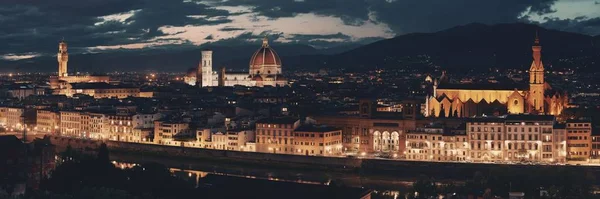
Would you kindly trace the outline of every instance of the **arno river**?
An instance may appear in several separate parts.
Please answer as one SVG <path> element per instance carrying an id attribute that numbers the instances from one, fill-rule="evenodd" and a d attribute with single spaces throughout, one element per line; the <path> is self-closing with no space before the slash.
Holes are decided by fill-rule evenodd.
<path id="1" fill-rule="evenodd" d="M 170 159 L 170 158 L 133 155 L 115 154 L 111 154 L 111 158 L 116 166 L 122 168 L 127 168 L 138 164 L 154 162 L 162 164 L 170 168 L 174 174 L 197 185 L 201 181 L 203 177 L 209 174 L 271 180 L 313 184 L 323 184 L 327 185 L 332 182 L 346 186 L 357 187 L 363 187 L 383 192 L 393 195 L 406 192 L 419 174 L 415 174 L 414 178 L 399 178 L 384 176 L 380 176 L 364 175 L 359 172 L 343 172 L 295 169 L 271 168 L 259 168 L 255 166 L 242 166 L 230 164 L 218 163 L 211 163 L 210 161 Z M 463 183 L 459 181 L 452 181 L 455 183 Z"/>

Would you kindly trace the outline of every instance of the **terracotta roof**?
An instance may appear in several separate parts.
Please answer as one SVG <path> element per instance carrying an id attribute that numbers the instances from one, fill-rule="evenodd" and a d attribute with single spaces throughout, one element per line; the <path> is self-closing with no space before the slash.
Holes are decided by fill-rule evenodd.
<path id="1" fill-rule="evenodd" d="M 288 117 L 283 117 L 281 118 L 267 118 L 261 119 L 257 121 L 256 122 L 256 123 L 273 124 L 292 124 L 300 120 L 298 118 Z"/>
<path id="2" fill-rule="evenodd" d="M 439 84 L 438 89 L 453 89 L 474 90 L 516 90 L 514 89 L 522 90 L 526 90 L 530 89 L 528 84 L 516 83 L 485 83 L 463 84 L 445 83 L 440 85 Z"/>
<path id="3" fill-rule="evenodd" d="M 263 47 L 256 51 L 252 57 L 251 56 L 250 63 L 249 63 L 251 67 L 255 66 L 256 67 L 261 67 L 265 65 L 281 65 L 281 61 L 278 55 L 273 49 L 268 46 L 263 46 Z"/>

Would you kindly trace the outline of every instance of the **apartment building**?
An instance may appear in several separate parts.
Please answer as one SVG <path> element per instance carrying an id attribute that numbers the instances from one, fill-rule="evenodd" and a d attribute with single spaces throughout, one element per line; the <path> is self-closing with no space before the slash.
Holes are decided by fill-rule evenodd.
<path id="1" fill-rule="evenodd" d="M 269 118 L 258 120 L 256 123 L 256 151 L 266 153 L 273 153 L 294 154 L 294 137 L 293 132 L 300 124 L 300 120 L 296 118 L 287 117 L 285 118 Z"/>
<path id="2" fill-rule="evenodd" d="M 405 158 L 409 160 L 430 161 L 465 161 L 468 156 L 469 147 L 465 131 L 460 128 L 458 129 L 452 129 L 444 128 L 440 125 L 430 125 L 423 128 L 418 128 L 407 133 L 406 152 Z"/>
<path id="3" fill-rule="evenodd" d="M 342 133 L 341 129 L 336 128 L 327 126 L 307 125 L 302 125 L 293 131 L 293 143 L 294 147 L 292 149 L 294 154 L 302 155 L 321 156 L 338 156 L 342 154 Z"/>
<path id="4" fill-rule="evenodd" d="M 22 130 L 25 125 L 23 116 L 25 112 L 25 109 L 20 107 L 0 107 L 0 125 L 4 126 L 8 131 L 17 131 Z"/>
<path id="5" fill-rule="evenodd" d="M 213 147 L 207 147 L 210 148 L 221 150 L 249 151 L 254 149 L 247 147 L 247 143 L 255 141 L 255 135 L 253 130 L 241 130 L 231 129 L 233 130 L 219 131 L 212 134 L 210 141 Z"/>
<path id="6" fill-rule="evenodd" d="M 162 121 L 158 120 L 154 122 L 154 137 L 153 141 L 157 144 L 170 145 L 183 145 L 185 142 L 176 141 L 175 136 L 189 132 L 189 123 L 181 121 Z"/>
<path id="7" fill-rule="evenodd" d="M 592 129 L 591 120 L 583 119 L 572 119 L 566 121 L 567 143 L 567 159 L 573 161 L 588 161 L 592 150 Z"/>
<path id="8" fill-rule="evenodd" d="M 555 124 L 553 130 L 553 136 L 554 142 L 553 153 L 554 161 L 562 163 L 566 162 L 567 152 L 567 136 L 566 125 L 564 124 Z"/>
<path id="9" fill-rule="evenodd" d="M 79 137 L 81 137 L 81 112 L 79 111 L 60 111 L 60 134 L 64 136 Z"/>
<path id="10" fill-rule="evenodd" d="M 592 145 L 591 149 L 590 160 L 596 163 L 600 163 L 600 134 L 596 132 L 593 132 L 592 135 Z"/>
<path id="11" fill-rule="evenodd" d="M 35 110 L 37 111 L 36 116 L 37 117 L 36 122 L 36 129 L 38 132 L 47 133 L 57 133 L 59 129 L 60 121 L 60 114 L 58 111 L 39 109 L 41 110 Z"/>
<path id="12" fill-rule="evenodd" d="M 512 161 L 545 161 L 550 162 L 554 161 L 553 150 L 552 145 L 553 147 L 554 142 L 552 130 L 555 122 L 554 116 L 546 115 L 508 115 L 505 122 L 507 140 L 506 138 L 507 154 L 507 160 Z"/>
<path id="13" fill-rule="evenodd" d="M 504 141 L 507 137 L 505 136 L 504 129 L 505 124 L 504 122 L 504 118 L 490 117 L 483 117 L 479 118 L 473 118 L 467 121 L 466 128 L 467 126 L 468 141 L 470 145 L 469 159 L 472 161 L 477 162 L 503 161 L 505 156 L 503 152 L 504 146 Z"/>

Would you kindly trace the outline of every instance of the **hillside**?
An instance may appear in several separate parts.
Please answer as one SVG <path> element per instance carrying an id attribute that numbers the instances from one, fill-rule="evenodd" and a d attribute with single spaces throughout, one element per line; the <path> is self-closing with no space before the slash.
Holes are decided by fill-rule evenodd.
<path id="1" fill-rule="evenodd" d="M 391 39 L 383 40 L 331 57 L 329 61 L 333 67 L 344 67 L 354 69 L 372 68 L 376 66 L 381 68 L 390 67 L 408 67 L 416 61 L 429 64 L 433 66 L 439 66 L 447 70 L 468 69 L 511 68 L 527 69 L 531 62 L 531 48 L 537 30 L 543 47 L 542 53 L 545 65 L 550 68 L 555 67 L 576 68 L 587 70 L 598 68 L 600 47 L 600 36 L 595 37 L 573 33 L 545 29 L 534 25 L 524 24 L 501 24 L 497 25 L 469 24 L 433 33 L 418 33 L 399 36 Z"/>

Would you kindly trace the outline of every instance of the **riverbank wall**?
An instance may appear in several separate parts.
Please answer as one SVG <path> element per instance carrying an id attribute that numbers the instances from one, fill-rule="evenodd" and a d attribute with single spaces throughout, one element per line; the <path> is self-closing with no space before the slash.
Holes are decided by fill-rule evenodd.
<path id="1" fill-rule="evenodd" d="M 264 153 L 232 151 L 182 147 L 135 143 L 108 141 L 87 140 L 61 137 L 50 137 L 51 142 L 56 145 L 57 151 L 63 151 L 69 145 L 74 149 L 86 152 L 92 152 L 99 147 L 102 142 L 106 143 L 111 152 L 142 157 L 153 157 L 153 159 L 176 160 L 184 165 L 196 162 L 207 162 L 224 164 L 249 165 L 255 167 L 302 169 L 355 173 L 361 176 L 390 176 L 402 178 L 414 178 L 420 175 L 435 176 L 439 179 L 452 179 L 463 180 L 471 178 L 476 171 L 484 173 L 489 172 L 493 169 L 500 169 L 507 168 L 533 172 L 541 168 L 571 169 L 586 172 L 590 175 L 600 176 L 600 167 L 596 166 L 517 165 L 466 163 L 432 162 L 397 160 L 350 158 L 306 156 Z"/>

